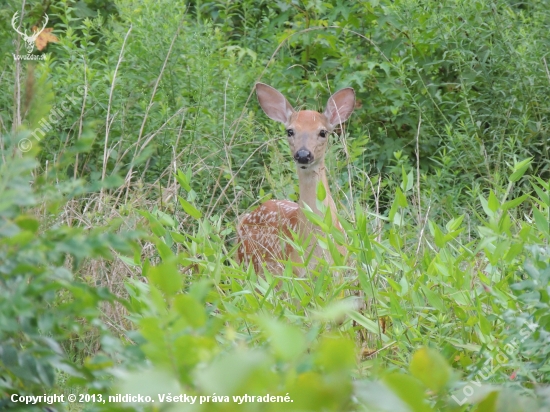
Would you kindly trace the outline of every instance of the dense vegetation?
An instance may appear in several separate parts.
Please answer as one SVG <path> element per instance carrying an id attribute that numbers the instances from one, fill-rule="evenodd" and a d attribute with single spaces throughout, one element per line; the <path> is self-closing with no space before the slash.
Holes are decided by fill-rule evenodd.
<path id="1" fill-rule="evenodd" d="M 186 407 L 190 410 L 405 411 L 545 411 L 550 409 L 550 244 L 550 69 L 550 1 L 478 0 L 258 1 L 80 0 L 25 1 L 7 0 L 0 5 L 0 47 L 2 62 L 0 104 L 0 408 L 27 410 L 48 407 L 58 410 L 160 410 Z M 334 258 L 300 280 L 291 275 L 262 277 L 235 262 L 235 227 L 238 216 L 269 198 L 297 200 L 298 185 L 282 129 L 263 114 L 252 93 L 257 80 L 280 89 L 296 106 L 320 110 L 331 92 L 346 86 L 354 87 L 359 101 L 350 121 L 332 137 L 327 159 L 329 178 L 346 236 L 337 236 L 329 218 L 315 220 L 327 235 L 322 241 Z M 24 45 L 9 23 L 17 10 L 28 33 L 47 15 L 59 41 L 32 53 L 46 56 L 44 61 L 15 61 L 13 54 L 26 54 Z M 64 402 L 25 406 L 12 396 L 64 394 Z M 109 402 L 118 393 L 151 396 L 155 403 Z M 157 394 L 197 396 L 193 405 L 161 401 Z M 345 246 L 347 258 L 334 247 L 336 240 Z M 354 296 L 362 296 L 364 307 L 355 305 Z M 68 394 L 77 394 L 77 402 L 68 402 Z"/>

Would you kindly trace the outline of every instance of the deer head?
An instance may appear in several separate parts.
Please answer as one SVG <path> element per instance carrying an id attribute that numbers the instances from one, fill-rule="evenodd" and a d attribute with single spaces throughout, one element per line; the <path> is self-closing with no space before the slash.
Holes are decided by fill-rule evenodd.
<path id="1" fill-rule="evenodd" d="M 347 120 L 353 111 L 355 103 L 355 94 L 353 88 L 345 88 L 332 95 L 328 100 L 327 105 L 323 113 L 309 110 L 295 111 L 285 97 L 278 91 L 270 86 L 260 83 L 256 83 L 256 91 L 260 105 L 268 117 L 285 125 L 289 143 L 293 158 L 300 170 L 313 169 L 323 164 L 329 135 L 337 125 L 341 124 Z"/>
<path id="2" fill-rule="evenodd" d="M 44 24 L 41 29 L 35 32 L 32 36 L 27 36 L 26 31 L 22 32 L 18 29 L 16 25 L 16 20 L 19 18 L 17 11 L 12 18 L 12 26 L 15 31 L 22 36 L 26 44 L 26 49 L 28 54 L 32 53 L 34 46 L 35 41 L 45 28 L 47 24 L 48 20 L 48 15 L 45 15 L 45 20 Z"/>

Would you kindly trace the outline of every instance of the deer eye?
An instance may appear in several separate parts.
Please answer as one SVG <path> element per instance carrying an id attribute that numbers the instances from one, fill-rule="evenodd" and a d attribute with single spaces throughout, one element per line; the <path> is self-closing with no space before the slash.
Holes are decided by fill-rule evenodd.
<path id="1" fill-rule="evenodd" d="M 325 130 L 321 130 L 319 134 L 321 136 L 319 137 L 326 138 L 327 134 L 327 131 Z"/>
<path id="2" fill-rule="evenodd" d="M 287 136 L 290 137 L 294 136 L 294 130 L 292 129 L 288 129 L 287 132 Z"/>

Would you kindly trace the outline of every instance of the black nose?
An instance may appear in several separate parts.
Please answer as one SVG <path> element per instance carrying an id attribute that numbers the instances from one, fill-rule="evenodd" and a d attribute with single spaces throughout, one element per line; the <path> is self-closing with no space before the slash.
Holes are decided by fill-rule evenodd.
<path id="1" fill-rule="evenodd" d="M 294 156 L 294 158 L 298 163 L 303 164 L 307 164 L 312 162 L 314 158 L 313 154 L 308 150 L 306 149 L 299 149 Z"/>

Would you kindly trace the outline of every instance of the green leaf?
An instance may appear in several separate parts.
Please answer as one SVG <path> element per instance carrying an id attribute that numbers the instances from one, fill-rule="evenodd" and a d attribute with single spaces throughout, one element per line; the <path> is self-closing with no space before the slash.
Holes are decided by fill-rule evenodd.
<path id="1" fill-rule="evenodd" d="M 121 261 L 130 266 L 140 266 L 140 265 L 139 261 L 135 263 L 135 259 L 122 255 L 118 255 L 118 257 Z"/>
<path id="2" fill-rule="evenodd" d="M 426 285 L 422 285 L 422 290 L 425 294 L 426 298 L 431 306 L 444 313 L 448 310 L 447 309 L 443 301 L 438 294 L 429 289 Z"/>
<path id="3" fill-rule="evenodd" d="M 402 165 L 402 182 L 400 186 L 402 190 L 406 192 L 407 191 L 408 181 L 409 180 L 407 174 L 406 174 L 404 165 Z"/>
<path id="4" fill-rule="evenodd" d="M 494 215 L 494 213 L 488 205 L 488 202 L 480 193 L 479 198 L 480 202 L 485 212 L 489 217 L 493 217 Z"/>
<path id="5" fill-rule="evenodd" d="M 526 194 L 519 197 L 506 202 L 500 207 L 504 211 L 515 208 L 516 207 L 522 203 L 528 196 L 527 194 Z"/>
<path id="6" fill-rule="evenodd" d="M 383 378 L 383 382 L 403 401 L 410 407 L 412 412 L 430 412 L 434 410 L 429 405 L 425 398 L 424 389 L 418 380 L 410 376 L 398 373 L 391 373 Z"/>
<path id="7" fill-rule="evenodd" d="M 164 226 L 172 228 L 176 227 L 176 223 L 173 218 L 169 215 L 157 209 L 154 213 L 157 217 L 160 223 Z"/>
<path id="8" fill-rule="evenodd" d="M 174 256 L 174 254 L 170 247 L 160 238 L 158 238 L 154 240 L 158 252 L 163 261 L 164 261 L 168 260 Z"/>
<path id="9" fill-rule="evenodd" d="M 531 163 L 533 158 L 531 157 L 530 157 L 518 163 L 515 163 L 513 168 L 513 172 L 509 179 L 510 182 L 516 182 L 522 177 L 529 167 Z"/>
<path id="10" fill-rule="evenodd" d="M 491 324 L 483 314 L 480 309 L 479 311 L 479 316 L 478 314 L 479 320 L 479 326 L 482 333 L 486 336 L 490 336 L 490 335 L 492 331 L 492 326 Z"/>
<path id="11" fill-rule="evenodd" d="M 465 214 L 462 214 L 462 215 L 456 218 L 451 219 L 446 225 L 446 229 L 450 232 L 457 230 L 460 226 L 465 216 Z"/>
<path id="12" fill-rule="evenodd" d="M 301 330 L 295 326 L 283 323 L 266 317 L 259 320 L 260 325 L 268 337 L 271 346 L 276 354 L 279 358 L 287 361 L 291 361 L 299 357 L 307 348 L 306 344 L 305 337 Z"/>
<path id="13" fill-rule="evenodd" d="M 202 218 L 202 213 L 186 200 L 180 196 L 178 196 L 178 199 L 184 211 L 189 215 L 195 218 L 195 219 L 199 219 Z"/>
<path id="14" fill-rule="evenodd" d="M 356 366 L 355 355 L 355 347 L 353 342 L 347 339 L 339 337 L 324 336 L 322 339 L 316 352 L 316 363 L 321 366 L 324 371 L 329 372 L 337 372 L 341 371 L 349 373 Z"/>
<path id="15" fill-rule="evenodd" d="M 436 244 L 439 248 L 443 248 L 447 242 L 445 239 L 445 236 L 437 224 L 429 220 L 429 228 L 431 233 L 434 237 L 434 239 Z"/>
<path id="16" fill-rule="evenodd" d="M 408 206 L 408 203 L 406 197 L 400 189 L 399 187 L 397 188 L 396 189 L 396 198 L 398 202 L 398 205 L 403 208 Z"/>
<path id="17" fill-rule="evenodd" d="M 493 212 L 495 212 L 499 209 L 500 205 L 498 200 L 493 191 L 491 189 L 488 200 L 488 205 L 489 209 Z"/>
<path id="18" fill-rule="evenodd" d="M 326 196 L 326 190 L 325 186 L 322 181 L 319 181 L 318 185 L 317 186 L 317 199 L 321 201 L 325 200 Z"/>
<path id="19" fill-rule="evenodd" d="M 545 234 L 550 234 L 549 223 L 549 221 L 547 217 L 541 212 L 540 212 L 538 208 L 535 207 L 531 210 L 533 210 L 533 215 L 535 222 L 536 225 L 539 230 Z"/>
<path id="20" fill-rule="evenodd" d="M 444 357 L 439 352 L 427 347 L 423 347 L 414 353 L 409 368 L 412 375 L 419 379 L 422 383 L 435 392 L 439 392 L 445 387 L 451 376 L 451 369 Z"/>
<path id="21" fill-rule="evenodd" d="M 364 327 L 369 331 L 377 335 L 377 336 L 381 336 L 384 342 L 389 342 L 389 337 L 381 333 L 381 329 L 379 325 L 375 322 L 367 318 L 361 314 L 356 311 L 349 311 L 348 316 L 359 324 Z"/>
<path id="22" fill-rule="evenodd" d="M 544 190 L 537 185 L 532 182 L 531 183 L 532 185 L 537 194 L 539 199 L 544 203 L 544 205 L 550 206 L 550 196 L 548 193 L 544 192 Z"/>
<path id="23" fill-rule="evenodd" d="M 326 233 L 330 231 L 330 228 L 326 225 L 328 224 L 324 223 L 320 216 L 316 213 L 310 210 L 307 210 L 307 208 L 303 208 L 302 211 L 308 220 L 312 223 L 318 226 L 322 229 L 322 231 Z"/>
<path id="24" fill-rule="evenodd" d="M 399 284 L 401 287 L 401 296 L 405 296 L 409 291 L 409 283 L 406 277 L 407 276 L 402 276 L 399 282 Z"/>
<path id="25" fill-rule="evenodd" d="M 266 351 L 255 350 L 257 351 L 247 350 L 239 346 L 233 351 L 219 356 L 211 362 L 196 370 L 194 374 L 193 386 L 199 388 L 200 393 L 215 393 L 228 396 L 235 395 L 241 395 L 251 388 L 260 388 L 273 387 L 277 385 L 278 379 L 272 364 L 272 359 Z"/>
<path id="26" fill-rule="evenodd" d="M 414 184 L 414 175 L 412 170 L 407 174 L 403 165 L 402 166 L 402 182 L 400 186 L 400 188 L 404 191 L 402 192 L 407 192 L 412 189 L 412 188 Z"/>
<path id="27" fill-rule="evenodd" d="M 399 207 L 407 207 L 408 205 L 407 200 L 403 193 L 399 187 L 396 187 L 396 194 L 393 202 L 388 216 L 389 220 L 395 224 L 400 224 L 402 219 L 398 212 Z M 397 215 L 398 219 L 394 219 Z"/>
<path id="28" fill-rule="evenodd" d="M 181 316 L 187 320 L 190 325 L 196 328 L 202 327 L 206 322 L 207 319 L 204 307 L 194 298 L 192 296 L 180 294 L 175 297 L 174 302 L 174 308 L 178 311 Z"/>
<path id="29" fill-rule="evenodd" d="M 178 170 L 175 176 L 176 179 L 182 188 L 188 192 L 190 192 L 191 188 L 189 184 L 189 180 L 187 176 L 180 170 Z"/>
<path id="30" fill-rule="evenodd" d="M 149 212 L 145 210 L 138 210 L 138 211 L 142 216 L 146 217 L 149 222 L 152 232 L 156 235 L 160 237 L 164 236 L 166 232 L 166 230 L 163 226 L 158 220 L 158 219 Z"/>
<path id="31" fill-rule="evenodd" d="M 485 398 L 479 403 L 474 411 L 477 412 L 497 412 L 498 400 L 500 392 L 495 389 L 487 394 Z"/>
<path id="32" fill-rule="evenodd" d="M 550 207 L 550 180 L 546 182 L 538 176 L 534 176 L 535 180 L 541 185 L 541 189 L 538 186 L 531 182 L 531 183 L 539 196 L 540 200 L 541 200 L 545 203 L 544 204 Z"/>
<path id="33" fill-rule="evenodd" d="M 154 267 L 150 267 L 148 275 L 149 281 L 166 295 L 170 297 L 182 290 L 183 286 L 183 280 L 182 276 L 179 272 L 177 266 L 172 262 L 167 262 Z"/>
<path id="34" fill-rule="evenodd" d="M 27 215 L 20 215 L 16 217 L 15 222 L 19 228 L 34 233 L 38 230 L 39 226 L 39 221 L 34 218 L 34 217 Z"/>

